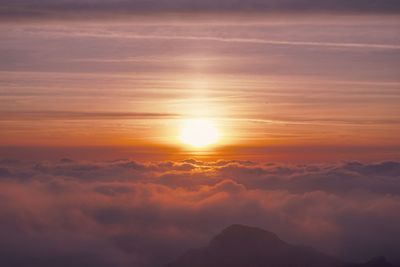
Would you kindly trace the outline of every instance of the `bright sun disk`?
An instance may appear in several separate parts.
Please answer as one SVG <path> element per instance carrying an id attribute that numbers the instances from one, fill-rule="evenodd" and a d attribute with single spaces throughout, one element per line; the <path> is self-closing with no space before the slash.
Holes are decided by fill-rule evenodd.
<path id="1" fill-rule="evenodd" d="M 181 141 L 186 144 L 198 148 L 202 148 L 216 143 L 219 139 L 219 133 L 212 121 L 205 119 L 190 119 L 185 121 L 181 130 L 180 137 Z"/>

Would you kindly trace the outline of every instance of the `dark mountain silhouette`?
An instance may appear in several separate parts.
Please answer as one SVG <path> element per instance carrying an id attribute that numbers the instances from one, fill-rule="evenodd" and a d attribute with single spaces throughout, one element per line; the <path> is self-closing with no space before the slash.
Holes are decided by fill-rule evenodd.
<path id="1" fill-rule="evenodd" d="M 360 264 L 352 264 L 322 253 L 310 247 L 298 246 L 286 243 L 273 233 L 258 228 L 241 225 L 232 225 L 225 229 L 219 234 L 212 239 L 208 246 L 198 249 L 190 250 L 176 260 L 164 266 L 167 267 L 396 267 L 388 263 L 384 257 L 378 257 L 366 263 Z"/>

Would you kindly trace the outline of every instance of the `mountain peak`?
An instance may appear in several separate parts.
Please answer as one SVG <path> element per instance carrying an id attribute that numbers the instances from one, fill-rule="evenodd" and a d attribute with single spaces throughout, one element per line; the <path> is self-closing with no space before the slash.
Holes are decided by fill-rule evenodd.
<path id="1" fill-rule="evenodd" d="M 250 243 L 254 245 L 256 243 L 270 244 L 285 243 L 279 239 L 277 235 L 271 232 L 255 227 L 247 226 L 238 224 L 234 224 L 227 227 L 219 234 L 214 237 L 211 242 L 211 245 L 215 245 L 217 244 L 222 245 L 228 243 L 231 245 L 237 243 L 241 245 L 241 246 L 245 243 Z"/>
<path id="2" fill-rule="evenodd" d="M 174 261 L 164 266 L 167 267 L 241 267 L 245 266 L 260 267 L 272 266 L 279 267 L 291 267 L 295 266 L 304 267 L 397 267 L 388 262 L 384 256 L 376 257 L 365 263 L 348 263 L 308 247 L 292 245 L 283 241 L 275 234 L 259 228 L 237 224 L 233 224 L 226 228 L 212 239 L 208 246 L 198 249 L 190 250 Z"/>
<path id="3" fill-rule="evenodd" d="M 254 234 L 266 236 L 268 235 L 269 237 L 278 239 L 277 235 L 273 233 L 260 228 L 249 226 L 238 224 L 232 224 L 224 229 L 220 234 L 221 235 L 232 235 L 241 234 L 254 235 Z"/>
<path id="4" fill-rule="evenodd" d="M 319 267 L 335 267 L 342 266 L 341 261 L 329 256 L 323 254 L 315 250 L 289 244 L 283 241 L 275 234 L 259 228 L 235 224 L 224 229 L 220 234 L 216 235 L 206 247 L 189 251 L 173 262 L 165 266 L 168 267 L 202 267 L 206 266 L 211 267 L 237 267 L 250 266 L 255 267 L 276 266 L 283 267 L 296 266 Z"/>

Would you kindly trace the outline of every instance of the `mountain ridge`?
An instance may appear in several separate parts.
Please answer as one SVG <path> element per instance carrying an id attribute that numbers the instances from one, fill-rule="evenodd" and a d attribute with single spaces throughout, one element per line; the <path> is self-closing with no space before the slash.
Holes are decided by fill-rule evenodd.
<path id="1" fill-rule="evenodd" d="M 274 233 L 255 227 L 237 224 L 233 224 L 224 229 L 218 234 L 212 238 L 208 245 L 202 248 L 194 249 L 189 250 L 175 260 L 163 266 L 166 267 L 245 267 L 249 266 L 254 267 L 398 267 L 390 263 L 382 256 L 376 257 L 365 263 L 350 263 L 318 251 L 311 247 L 301 246 L 290 244 L 282 240 Z"/>

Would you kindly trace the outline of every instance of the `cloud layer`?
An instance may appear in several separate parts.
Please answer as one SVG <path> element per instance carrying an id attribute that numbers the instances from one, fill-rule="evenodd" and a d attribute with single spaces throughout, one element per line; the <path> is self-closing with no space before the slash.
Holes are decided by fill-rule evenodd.
<path id="1" fill-rule="evenodd" d="M 258 226 L 275 232 L 287 241 L 307 244 L 333 254 L 355 260 L 364 260 L 375 255 L 385 255 L 394 260 L 398 260 L 400 233 L 397 228 L 400 223 L 400 162 L 384 162 L 368 164 L 350 162 L 338 164 L 300 165 L 264 164 L 247 161 L 226 161 L 204 162 L 192 159 L 178 162 L 153 162 L 143 163 L 130 160 L 120 160 L 109 162 L 87 162 L 63 159 L 56 162 L 23 162 L 15 160 L 1 160 L 0 165 L 0 211 L 2 215 L 0 219 L 0 264 L 6 266 L 73 266 L 160 266 L 189 247 L 203 245 L 210 237 L 229 224 L 238 223 Z"/>
<path id="2" fill-rule="evenodd" d="M 150 0 L 146 1 L 132 0 L 120 0 L 116 1 L 102 0 L 89 0 L 85 1 L 71 0 L 65 0 L 56 2 L 47 0 L 34 1 L 26 0 L 1 0 L 0 16 L 4 19 L 25 18 L 53 18 L 68 17 L 77 18 L 112 17 L 149 14 L 154 13 L 158 14 L 163 13 L 196 13 L 200 14 L 215 13 L 247 13 L 251 12 L 286 13 L 325 12 L 334 13 L 338 12 L 365 13 L 398 13 L 400 10 L 400 3 L 396 0 L 365 1 L 363 0 L 272 0 L 249 0 L 245 1 L 229 0 L 216 1 L 206 0 L 180 0 L 164 1 Z"/>

